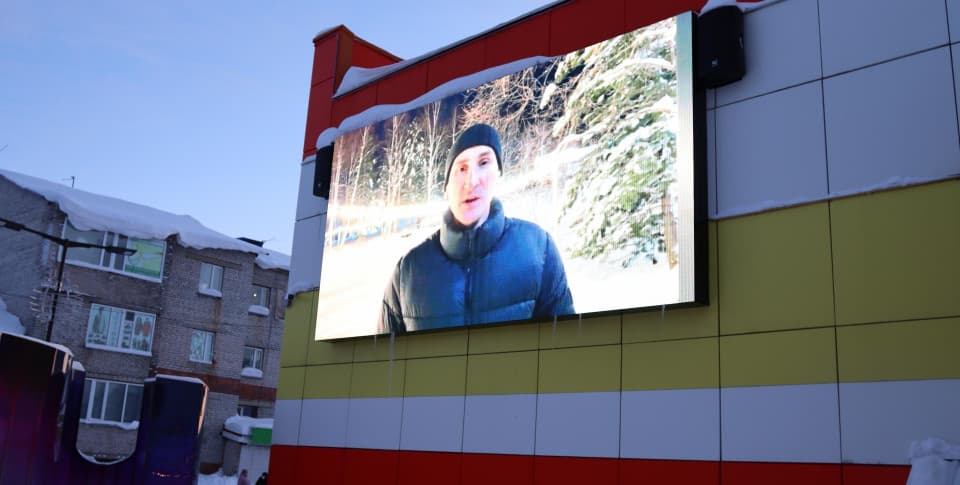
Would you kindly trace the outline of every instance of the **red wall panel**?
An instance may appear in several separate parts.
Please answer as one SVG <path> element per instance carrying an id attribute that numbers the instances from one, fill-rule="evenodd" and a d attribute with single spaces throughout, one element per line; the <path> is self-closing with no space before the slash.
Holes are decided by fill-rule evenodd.
<path id="1" fill-rule="evenodd" d="M 721 467 L 721 485 L 767 485 L 771 484 L 786 485 L 807 485 L 811 484 L 824 485 L 841 485 L 841 466 L 837 464 L 781 463 L 727 462 L 722 462 Z"/>
<path id="2" fill-rule="evenodd" d="M 337 36 L 335 33 L 314 42 L 315 46 L 311 84 L 315 84 L 328 79 L 334 77 L 337 51 Z"/>
<path id="3" fill-rule="evenodd" d="M 300 452 L 303 448 L 293 446 L 277 445 L 272 445 L 270 451 L 270 457 L 268 473 L 270 483 L 293 484 L 302 482 L 301 478 L 297 475 L 298 464 L 302 461 L 300 457 Z"/>
<path id="4" fill-rule="evenodd" d="M 545 13 L 524 20 L 519 23 L 494 33 L 486 39 L 486 65 L 495 66 L 504 64 L 521 59 L 541 55 L 549 55 L 550 49 L 549 43 L 550 35 L 550 15 Z"/>
<path id="5" fill-rule="evenodd" d="M 330 122 L 329 126 L 339 126 L 343 119 L 361 112 L 377 104 L 377 83 L 371 83 L 355 91 L 349 93 L 333 100 Z"/>
<path id="6" fill-rule="evenodd" d="M 859 465 L 847 464 L 842 465 L 843 485 L 902 485 L 906 483 L 910 472 L 910 466 Z"/>
<path id="7" fill-rule="evenodd" d="M 463 454 L 462 461 L 462 485 L 486 485 L 490 484 L 507 485 L 532 485 L 534 472 L 534 456 L 525 455 L 473 454 Z"/>
<path id="8" fill-rule="evenodd" d="M 332 103 L 331 98 L 333 94 L 334 78 L 330 78 L 311 87 L 309 98 L 304 143 L 304 158 L 308 157 L 316 152 L 316 144 L 317 138 L 322 131 L 331 125 L 331 113 Z"/>
<path id="9" fill-rule="evenodd" d="M 720 463 L 709 461 L 657 460 L 624 459 L 620 461 L 620 483 L 624 485 L 631 484 L 679 484 L 720 485 Z"/>
<path id="10" fill-rule="evenodd" d="M 399 455 L 398 485 L 459 485 L 461 481 L 461 453 L 427 452 L 405 451 Z"/>
<path id="11" fill-rule="evenodd" d="M 535 456 L 534 483 L 538 485 L 578 485 L 582 484 L 601 485 L 612 485 L 619 484 L 619 459 L 596 458 L 559 457 Z"/>
<path id="12" fill-rule="evenodd" d="M 551 11 L 550 42 L 550 55 L 561 55 L 604 40 L 625 32 L 625 23 L 624 19 L 625 5 L 625 0 L 576 0 L 572 2 L 559 6 Z M 650 2 L 641 2 L 645 4 Z"/>
<path id="13" fill-rule="evenodd" d="M 382 66 L 394 63 L 401 59 L 379 49 L 375 48 L 363 41 L 353 40 L 353 49 L 351 63 L 352 66 L 369 68 Z"/>
<path id="14" fill-rule="evenodd" d="M 426 92 L 427 80 L 427 64 L 418 64 L 407 68 L 406 68 L 392 75 L 386 81 L 378 83 L 377 104 L 401 104 L 407 102 L 420 96 Z"/>
<path id="15" fill-rule="evenodd" d="M 344 462 L 344 485 L 397 485 L 397 476 L 399 456 L 399 451 L 385 450 L 346 449 Z M 313 483 L 311 482 L 296 482 L 300 483 Z"/>
<path id="16" fill-rule="evenodd" d="M 486 68 L 485 59 L 485 39 L 481 38 L 467 43 L 427 61 L 428 65 L 428 71 L 427 90 L 431 89 L 453 79 L 472 74 Z"/>

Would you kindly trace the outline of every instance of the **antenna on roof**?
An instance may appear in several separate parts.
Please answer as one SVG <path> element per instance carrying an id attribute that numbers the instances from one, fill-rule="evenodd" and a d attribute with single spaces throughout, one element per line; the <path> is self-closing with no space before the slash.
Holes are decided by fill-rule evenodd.
<path id="1" fill-rule="evenodd" d="M 76 176 L 70 176 L 69 177 L 62 179 L 61 180 L 61 181 L 65 181 L 69 179 L 71 182 L 71 188 L 74 188 Z"/>

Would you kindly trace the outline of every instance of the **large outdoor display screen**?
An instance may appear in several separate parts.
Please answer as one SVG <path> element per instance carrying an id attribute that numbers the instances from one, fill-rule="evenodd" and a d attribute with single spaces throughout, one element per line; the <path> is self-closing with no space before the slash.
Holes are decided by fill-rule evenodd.
<path id="1" fill-rule="evenodd" d="M 705 242 L 695 223 L 695 208 L 705 197 L 693 182 L 704 174 L 695 162 L 695 117 L 703 114 L 694 101 L 691 14 L 683 14 L 544 62 L 338 136 L 335 142 L 318 302 L 316 339 L 330 339 L 517 321 L 543 321 L 588 313 L 691 303 L 701 298 L 695 247 Z"/>

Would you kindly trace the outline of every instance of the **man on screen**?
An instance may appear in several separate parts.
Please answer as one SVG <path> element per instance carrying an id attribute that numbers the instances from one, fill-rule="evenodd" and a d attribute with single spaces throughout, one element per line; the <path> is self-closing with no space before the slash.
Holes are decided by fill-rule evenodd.
<path id="1" fill-rule="evenodd" d="M 385 291 L 379 324 L 380 332 L 399 332 L 573 314 L 575 310 L 560 255 L 550 235 L 534 223 L 505 217 L 501 202 L 493 196 L 503 169 L 500 138 L 496 130 L 483 123 L 470 127 L 457 138 L 449 156 L 444 194 L 449 206 L 440 229 L 400 259 Z"/>

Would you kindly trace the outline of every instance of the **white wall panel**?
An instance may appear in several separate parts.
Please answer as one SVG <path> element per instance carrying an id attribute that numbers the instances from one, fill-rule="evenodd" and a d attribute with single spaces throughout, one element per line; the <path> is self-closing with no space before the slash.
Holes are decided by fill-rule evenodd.
<path id="1" fill-rule="evenodd" d="M 720 459 L 720 404 L 719 389 L 691 389 L 684 390 L 627 391 L 623 393 L 621 420 L 621 441 L 620 456 L 627 458 L 694 460 L 708 460 L 715 461 Z"/>
<path id="2" fill-rule="evenodd" d="M 302 409 L 299 444 L 309 446 L 346 447 L 349 399 L 339 398 L 341 399 L 303 399 Z"/>
<path id="3" fill-rule="evenodd" d="M 722 450 L 722 459 L 726 461 L 751 461 L 840 463 L 840 434 L 837 386 L 832 384 L 725 388 L 721 390 Z"/>
<path id="4" fill-rule="evenodd" d="M 741 81 L 717 89 L 717 104 L 722 105 L 819 78 L 821 70 L 818 33 L 817 0 L 787 0 L 755 11 L 746 15 L 744 19 L 744 47 L 746 63 L 746 74 Z"/>
<path id="5" fill-rule="evenodd" d="M 315 161 L 310 161 L 301 165 L 301 168 L 296 216 L 296 220 L 300 220 L 327 212 L 327 200 L 313 195 L 313 181 L 316 164 Z"/>
<path id="6" fill-rule="evenodd" d="M 948 23 L 951 40 L 951 42 L 956 42 L 960 41 L 960 0 L 948 0 L 946 1 L 948 17 Z"/>
<path id="7" fill-rule="evenodd" d="M 478 395 L 466 397 L 466 412 L 464 424 L 463 451 L 471 453 L 491 453 L 532 455 L 534 450 L 537 396 L 533 394 L 520 394 L 516 395 Z"/>
<path id="8" fill-rule="evenodd" d="M 952 67 L 948 46 L 863 69 L 825 80 L 824 87 L 830 190 L 832 194 L 846 194 L 888 184 L 895 179 L 930 179 L 960 173 L 960 146 L 958 138 Z"/>
<path id="9" fill-rule="evenodd" d="M 538 399 L 535 454 L 540 455 L 595 457 L 619 457 L 619 442 L 620 392 L 589 392 L 578 393 L 541 394 Z"/>
<path id="10" fill-rule="evenodd" d="M 821 37 L 824 75 L 827 76 L 947 43 L 948 39 L 945 2 L 941 0 L 825 0 L 820 2 Z"/>
<path id="11" fill-rule="evenodd" d="M 718 211 L 721 216 L 750 212 L 783 204 L 825 198 L 827 194 L 821 88 L 818 81 L 719 108 L 716 122 Z"/>
<path id="12" fill-rule="evenodd" d="M 912 441 L 936 437 L 955 443 L 960 443 L 960 380 L 925 380 L 921 381 L 901 381 L 846 383 L 840 384 L 840 404 L 844 462 L 871 464 L 909 464 L 909 446 Z"/>
<path id="13" fill-rule="evenodd" d="M 309 218 L 295 222 L 288 291 L 302 291 L 304 285 L 316 287 L 319 283 L 323 248 L 322 244 L 326 221 L 326 215 Z"/>
<path id="14" fill-rule="evenodd" d="M 717 173 L 716 140 L 716 110 L 709 110 L 706 112 L 707 142 L 706 148 L 707 152 L 707 177 L 708 217 L 714 217 L 717 213 Z"/>
<path id="15" fill-rule="evenodd" d="M 402 398 L 351 398 L 349 404 L 349 412 L 347 428 L 347 446 L 353 448 L 363 448 L 395 450 L 399 449 L 401 425 Z"/>
<path id="16" fill-rule="evenodd" d="M 280 399 L 275 402 L 274 409 L 272 437 L 272 444 L 297 446 L 299 443 L 299 435 L 301 419 L 301 411 L 302 401 L 298 399 L 289 400 L 287 399 Z"/>
<path id="17" fill-rule="evenodd" d="M 408 397 L 404 398 L 402 425 L 400 449 L 407 450 L 458 452 L 462 450 L 462 441 L 464 406 L 464 396 L 430 396 L 428 397 Z"/>

